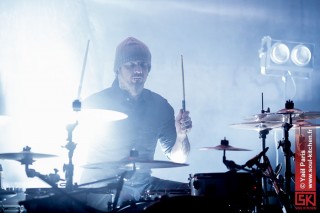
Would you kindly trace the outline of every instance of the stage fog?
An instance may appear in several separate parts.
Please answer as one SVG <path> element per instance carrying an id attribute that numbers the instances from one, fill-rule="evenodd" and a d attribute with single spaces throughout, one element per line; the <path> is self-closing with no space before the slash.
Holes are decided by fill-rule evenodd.
<path id="1" fill-rule="evenodd" d="M 249 128 L 237 128 L 231 124 L 241 123 L 269 108 L 271 113 L 275 113 L 285 108 L 285 102 L 292 99 L 295 108 L 304 111 L 320 111 L 319 78 L 320 5 L 318 1 L 287 0 L 257 1 L 174 1 L 58 0 L 33 0 L 28 2 L 16 0 L 2 0 L 0 4 L 0 44 L 1 122 L 0 153 L 19 152 L 28 145 L 34 153 L 58 155 L 52 158 L 36 158 L 31 167 L 43 174 L 53 173 L 55 168 L 59 170 L 60 177 L 64 178 L 63 166 L 69 162 L 67 145 L 69 137 L 67 127 L 75 122 L 72 104 L 74 100 L 81 99 L 110 85 L 114 79 L 113 65 L 116 45 L 127 37 L 132 36 L 144 41 L 149 47 L 152 54 L 152 67 L 145 87 L 164 96 L 178 113 L 184 100 L 193 122 L 193 129 L 188 134 L 191 144 L 190 156 L 185 167 L 154 169 L 154 176 L 187 182 L 195 173 L 215 173 L 229 171 L 222 161 L 223 151 L 217 150 L 201 150 L 201 148 L 218 146 L 224 138 L 229 141 L 229 145 L 251 151 L 226 151 L 226 158 L 242 165 L 262 151 L 262 139 L 259 131 Z M 308 78 L 298 78 L 288 75 L 271 76 L 262 74 L 259 53 L 262 47 L 262 39 L 265 35 L 274 39 L 314 43 L 314 68 Z M 94 140 L 93 133 L 99 134 L 100 123 L 97 119 L 80 120 L 72 133 L 72 140 L 77 144 L 72 161 L 74 165 L 74 181 L 76 182 L 83 168 L 83 150 Z M 45 183 L 36 178 L 27 178 L 23 164 L 14 160 L 2 159 L 0 163 L 3 167 L 2 176 L 3 187 L 48 187 Z M 267 152 L 273 167 L 284 162 L 284 152 L 278 146 L 283 137 L 283 128 L 271 128 L 266 137 L 265 146 L 270 148 Z M 289 133 L 292 151 L 294 152 L 295 135 L 297 130 L 293 128 Z M 158 147 L 155 160 L 167 160 Z M 184 79 L 182 77 L 182 65 L 181 56 L 183 56 Z M 317 124 L 317 119 L 313 119 L 313 123 Z M 183 83 L 185 94 L 183 97 Z"/>

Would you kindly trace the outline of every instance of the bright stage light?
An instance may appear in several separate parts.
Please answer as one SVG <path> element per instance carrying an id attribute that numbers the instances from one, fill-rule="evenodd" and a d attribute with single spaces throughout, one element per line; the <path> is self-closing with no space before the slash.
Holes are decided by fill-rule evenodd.
<path id="1" fill-rule="evenodd" d="M 259 52 L 261 69 L 261 73 L 264 75 L 283 76 L 291 75 L 292 77 L 309 78 L 314 66 L 314 58 L 313 54 L 314 52 L 314 44 L 310 43 L 296 42 L 280 40 L 275 40 L 268 36 L 264 36 L 262 40 L 262 44 L 261 48 Z"/>

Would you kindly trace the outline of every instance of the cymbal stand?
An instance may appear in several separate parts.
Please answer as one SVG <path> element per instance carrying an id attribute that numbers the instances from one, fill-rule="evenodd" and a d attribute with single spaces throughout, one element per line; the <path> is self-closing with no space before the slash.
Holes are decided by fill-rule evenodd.
<path id="1" fill-rule="evenodd" d="M 268 128 L 267 128 L 260 131 L 259 132 L 259 138 L 261 138 L 262 142 L 262 151 L 266 150 L 266 135 L 269 134 L 270 129 Z M 265 201 L 265 205 L 268 206 L 269 204 L 268 194 L 267 185 L 267 180 L 265 176 L 262 176 L 262 190 L 264 193 Z M 264 105 L 263 92 L 261 95 L 262 106 L 261 113 L 270 113 L 270 109 L 268 106 L 267 110 L 264 110 Z M 263 154 L 262 162 L 264 162 L 265 152 L 262 152 Z"/>
<path id="2" fill-rule="evenodd" d="M 59 194 L 59 193 L 65 196 L 75 203 L 80 207 L 87 211 L 87 212 L 98 213 L 99 211 L 87 205 L 81 201 L 73 197 L 72 196 L 69 192 L 58 187 L 57 182 L 62 179 L 60 179 L 59 175 L 55 174 L 54 176 L 50 175 L 44 175 L 38 172 L 34 169 L 30 169 L 29 166 L 35 161 L 31 158 L 27 157 L 21 160 L 20 159 L 21 164 L 25 164 L 25 170 L 28 178 L 29 177 L 30 178 L 37 177 L 42 180 L 48 184 L 53 188 L 55 192 Z M 25 204 L 23 203 L 28 201 L 21 201 L 20 200 L 19 204 Z"/>
<path id="3" fill-rule="evenodd" d="M 136 165 L 134 161 L 133 166 L 133 170 L 131 171 L 124 171 L 120 176 L 117 185 L 116 189 L 116 193 L 113 204 L 113 208 L 114 210 L 117 209 L 117 206 L 120 195 L 121 192 L 124 184 L 124 180 L 127 176 L 129 174 L 130 178 L 136 171 Z M 137 158 L 139 156 L 139 152 L 135 149 L 134 148 L 130 150 L 130 158 Z"/>
<path id="4" fill-rule="evenodd" d="M 78 124 L 78 121 L 77 121 L 73 124 L 71 124 L 67 125 L 68 137 L 67 139 L 68 143 L 63 147 L 69 150 L 68 155 L 69 162 L 68 163 L 63 165 L 63 171 L 65 172 L 66 186 L 66 190 L 68 191 L 72 191 L 73 189 L 73 180 L 74 166 L 72 160 L 74 151 L 76 147 L 76 145 L 72 140 L 72 133 L 74 129 Z"/>
<path id="5" fill-rule="evenodd" d="M 293 157 L 293 153 L 291 150 L 291 143 L 289 139 L 289 131 L 292 126 L 292 117 L 293 111 L 291 114 L 290 110 L 287 114 L 289 115 L 289 123 L 286 122 L 283 126 L 284 138 L 283 140 L 279 142 L 279 144 L 278 149 L 281 145 L 283 150 L 285 158 L 285 167 L 286 165 L 285 172 L 285 179 L 284 177 L 285 183 L 285 190 L 287 197 L 288 195 L 288 200 L 292 200 L 290 199 L 291 193 L 291 179 L 293 175 L 291 169 L 291 157 Z M 294 106 L 293 102 L 289 100 L 290 101 L 286 101 L 285 108 L 288 109 L 292 109 L 295 107 Z"/>
<path id="6" fill-rule="evenodd" d="M 264 196 L 265 206 L 267 206 L 269 205 L 268 192 L 267 184 L 267 180 L 266 176 L 262 176 L 262 189 L 264 193 Z M 265 150 L 266 148 L 266 136 L 269 132 L 269 130 L 271 129 L 267 128 L 266 129 L 259 131 L 259 138 L 261 138 L 262 142 L 262 150 Z M 264 162 L 265 156 L 266 156 L 265 152 L 262 153 L 264 153 L 262 159 L 263 164 Z"/>

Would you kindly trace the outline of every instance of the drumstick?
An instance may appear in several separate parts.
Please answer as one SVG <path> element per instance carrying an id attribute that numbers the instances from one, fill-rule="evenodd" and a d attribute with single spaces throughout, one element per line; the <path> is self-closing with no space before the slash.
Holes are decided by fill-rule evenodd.
<path id="1" fill-rule="evenodd" d="M 183 111 L 187 110 L 186 109 L 185 100 L 185 89 L 184 78 L 184 74 L 183 59 L 183 55 L 181 55 L 181 59 L 182 73 L 182 82 L 183 92 L 182 107 Z"/>
<path id="2" fill-rule="evenodd" d="M 81 102 L 80 102 L 82 86 L 84 75 L 86 64 L 87 58 L 89 47 L 90 40 L 88 40 L 85 54 L 83 64 L 81 77 L 78 89 L 78 95 L 77 99 L 73 101 L 72 106 L 74 111 L 79 112 L 77 111 L 81 111 Z"/>
<path id="3" fill-rule="evenodd" d="M 87 58 L 89 47 L 90 40 L 88 40 L 87 45 L 87 46 L 84 59 L 83 64 L 81 77 L 79 86 L 78 91 L 78 100 L 80 100 L 81 96 L 82 85 L 83 81 L 84 75 L 86 64 Z"/>

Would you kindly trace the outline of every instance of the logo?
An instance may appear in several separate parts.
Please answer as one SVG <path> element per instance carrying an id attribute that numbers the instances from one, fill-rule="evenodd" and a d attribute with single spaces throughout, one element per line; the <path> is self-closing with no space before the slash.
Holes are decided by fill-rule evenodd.
<path id="1" fill-rule="evenodd" d="M 307 210 L 308 209 L 312 210 L 315 209 L 316 209 L 316 192 L 295 192 L 295 203 L 296 209 L 302 210 L 301 209 Z"/>

